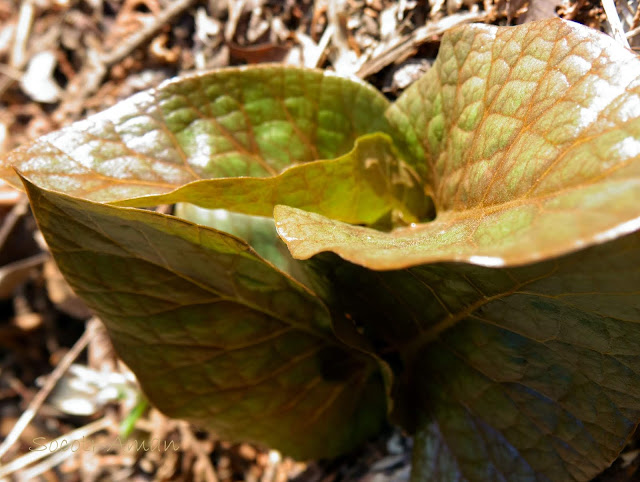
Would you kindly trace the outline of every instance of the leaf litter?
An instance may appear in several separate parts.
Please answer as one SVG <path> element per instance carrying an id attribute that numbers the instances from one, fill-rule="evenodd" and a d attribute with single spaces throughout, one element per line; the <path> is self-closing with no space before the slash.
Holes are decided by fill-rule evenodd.
<path id="1" fill-rule="evenodd" d="M 637 1 L 549 0 L 466 0 L 419 2 L 412 0 L 322 0 L 301 2 L 156 0 L 29 0 L 20 3 L 0 0 L 0 153 L 112 105 L 116 101 L 180 73 L 247 63 L 280 62 L 285 64 L 334 69 L 341 73 L 361 76 L 394 98 L 431 66 L 442 34 L 456 25 L 475 22 L 510 26 L 556 15 L 605 31 L 635 49 L 640 47 L 640 12 Z M 116 356 L 102 325 L 70 291 L 51 262 L 23 199 L 3 183 L 0 187 L 0 295 L 5 315 L 0 326 L 0 412 L 1 416 L 0 476 L 26 480 L 94 480 L 106 477 L 113 480 L 295 480 L 301 482 L 316 480 L 407 480 L 411 440 L 394 431 L 364 447 L 360 453 L 336 460 L 303 464 L 281 457 L 277 452 L 242 444 L 236 446 L 147 408 L 136 414 L 142 404 L 133 375 Z M 597 481 L 632 480 L 640 464 L 637 439 L 632 439 L 627 450 Z M 163 440 L 180 447 L 177 451 L 132 450 L 126 444 L 123 429 L 129 423 L 133 440 Z M 49 442 L 91 441 L 92 450 L 32 451 L 38 436 Z"/>

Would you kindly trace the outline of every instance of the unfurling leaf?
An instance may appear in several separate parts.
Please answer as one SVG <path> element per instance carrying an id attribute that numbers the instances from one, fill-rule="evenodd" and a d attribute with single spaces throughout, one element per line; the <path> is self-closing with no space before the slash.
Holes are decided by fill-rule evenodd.
<path id="1" fill-rule="evenodd" d="M 350 152 L 336 159 L 311 162 L 291 167 L 277 176 L 266 178 L 231 178 L 204 180 L 193 182 L 167 194 L 129 199 L 113 203 L 119 206 L 143 207 L 166 203 L 186 202 L 210 209 L 224 209 L 257 216 L 271 216 L 275 204 L 285 204 L 320 213 L 332 218 L 352 223 L 372 224 L 393 210 L 407 222 L 416 222 L 428 213 L 429 204 L 417 177 L 394 150 L 389 137 L 377 133 L 359 138 Z"/>
<path id="2" fill-rule="evenodd" d="M 388 116 L 406 136 L 398 142 L 408 145 L 414 167 L 421 173 L 438 212 L 435 221 L 386 233 L 342 224 L 330 219 L 283 208 L 276 213 L 277 223 L 295 258 L 307 258 L 321 251 L 333 251 L 349 261 L 374 269 L 392 269 L 439 261 L 463 261 L 488 266 L 517 265 L 556 256 L 635 231 L 640 223 L 640 59 L 607 36 L 572 23 L 554 19 L 512 28 L 500 28 L 477 25 L 457 29 L 444 36 L 438 58 L 427 74 L 405 91 L 389 110 Z"/>

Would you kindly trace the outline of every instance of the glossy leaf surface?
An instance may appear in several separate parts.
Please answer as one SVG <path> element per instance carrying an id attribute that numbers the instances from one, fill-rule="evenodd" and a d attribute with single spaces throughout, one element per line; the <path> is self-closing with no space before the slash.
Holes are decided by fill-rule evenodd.
<path id="1" fill-rule="evenodd" d="M 389 132 L 390 128 L 383 114 L 389 102 L 368 84 L 317 71 L 275 66 L 248 69 L 237 68 L 187 76 L 165 82 L 158 88 L 140 93 L 99 114 L 41 138 L 8 154 L 1 164 L 0 176 L 21 187 L 12 165 L 40 186 L 97 201 L 113 201 L 168 192 L 198 179 L 247 176 L 260 177 L 276 175 L 291 164 L 338 157 L 352 149 L 355 139 L 361 135 L 378 131 Z"/>
<path id="2" fill-rule="evenodd" d="M 489 268 L 465 264 L 444 263 L 421 266 L 398 271 L 376 272 L 353 266 L 343 268 L 332 281 L 337 291 L 353 285 L 350 315 L 370 339 L 386 353 L 397 353 L 404 369 L 399 373 L 396 418 L 417 432 L 414 481 L 527 481 L 531 480 L 590 481 L 619 455 L 640 419 L 640 237 L 637 233 L 556 259 L 516 268 Z"/>
<path id="3" fill-rule="evenodd" d="M 61 270 L 73 288 L 102 319 L 122 359 L 135 371 L 146 394 L 161 411 L 214 429 L 222 437 L 270 444 L 301 458 L 321 455 L 334 456 L 348 450 L 378 430 L 386 414 L 384 389 L 375 361 L 361 354 L 348 352 L 333 334 L 329 315 L 323 304 L 311 292 L 260 258 L 246 243 L 230 235 L 153 212 L 110 207 L 43 190 L 24 181 L 40 227 Z"/>
<path id="4" fill-rule="evenodd" d="M 500 28 L 478 25 L 454 29 L 444 37 L 437 61 L 427 74 L 409 88 L 387 112 L 406 137 L 400 143 L 406 145 L 437 207 L 436 221 L 384 234 L 283 208 L 276 216 L 282 235 L 296 258 L 306 258 L 328 249 L 351 261 L 373 269 L 391 269 L 438 261 L 464 261 L 487 266 L 516 265 L 552 257 L 632 232 L 640 226 L 640 103 L 640 61 L 635 54 L 620 47 L 609 37 L 577 24 L 556 19 L 510 28 Z"/>
<path id="5" fill-rule="evenodd" d="M 379 273 L 348 267 L 331 279 L 337 291 L 357 286 L 349 313 L 375 345 L 402 358 L 396 418 L 417 431 L 413 480 L 458 481 L 590 480 L 615 459 L 640 420 L 638 329 L 640 318 L 640 237 L 636 233 L 640 211 L 640 143 L 639 67 L 637 58 L 598 34 L 557 20 L 510 29 L 477 26 L 455 30 L 444 38 L 438 61 L 390 110 L 389 115 L 408 133 L 406 141 L 438 209 L 436 221 L 383 233 L 281 205 L 274 212 L 280 234 L 298 259 L 329 250 L 368 268 L 393 271 Z M 522 267 L 498 269 L 490 267 L 534 262 Z M 474 264 L 432 264 L 436 261 L 466 261 Z M 415 159 L 425 159 L 422 171 Z M 558 254 L 578 251 L 553 260 Z M 580 251 L 587 245 L 605 243 Z"/>
<path id="6" fill-rule="evenodd" d="M 291 167 L 277 176 L 265 178 L 227 178 L 196 181 L 164 195 L 150 196 L 119 201 L 115 205 L 124 206 L 143 207 L 166 203 L 186 202 L 210 209 L 225 209 L 251 215 L 271 217 L 275 204 L 285 204 L 320 213 L 332 218 L 352 223 L 372 224 L 385 215 L 394 211 L 407 222 L 415 222 L 426 214 L 428 203 L 416 174 L 401 161 L 398 153 L 394 151 L 390 138 L 380 134 L 373 134 L 359 138 L 350 152 L 336 159 L 311 162 Z"/>
<path id="7" fill-rule="evenodd" d="M 82 199 L 114 201 L 169 192 L 197 178 L 236 176 L 226 200 L 237 208 L 259 176 L 272 176 L 291 166 L 346 154 L 342 159 L 324 161 L 329 172 L 312 162 L 309 176 L 320 183 L 310 196 L 306 184 L 267 183 L 270 193 L 292 202 L 292 196 L 307 196 L 307 204 L 324 196 L 334 196 L 325 205 L 328 213 L 355 213 L 347 220 L 370 222 L 405 205 L 392 196 L 414 188 L 385 135 L 369 136 L 353 149 L 357 138 L 370 132 L 391 130 L 384 114 L 389 102 L 370 86 L 321 72 L 271 66 L 251 69 L 233 69 L 180 78 L 124 101 L 113 108 L 13 152 L 3 160 L 6 177 L 12 163 L 39 184 L 77 197 L 65 198 L 67 211 L 49 217 L 45 203 L 33 203 L 42 230 L 54 250 L 72 240 L 70 251 L 56 256 L 66 278 L 106 322 L 118 351 L 140 377 L 147 396 L 163 411 L 213 428 L 230 439 L 246 439 L 275 446 L 300 458 L 342 453 L 376 431 L 385 415 L 387 394 L 380 381 L 379 362 L 361 354 L 348 353 L 333 334 L 329 312 L 315 295 L 263 261 L 245 243 L 221 233 L 205 236 L 193 227 L 187 248 L 177 233 L 189 225 L 163 217 L 169 229 L 162 233 L 155 215 L 116 208 L 107 211 Z M 270 220 L 230 214 L 241 226 L 228 218 L 211 223 L 253 242 L 261 254 L 298 280 L 306 281 L 306 274 L 283 247 Z M 237 298 L 218 300 L 183 282 L 180 269 L 190 270 L 198 263 L 200 277 L 230 289 Z M 343 177 L 354 202 L 344 209 L 328 186 L 329 174 Z M 325 321 L 324 341 L 304 333 L 317 317 Z M 116 255 L 95 240 L 109 228 L 108 239 L 126 252 Z M 244 279 L 252 295 L 269 304 L 268 308 L 257 306 L 238 287 Z M 159 255 L 167 266 L 149 266 L 148 250 Z M 295 430 L 321 434 L 301 444 Z M 74 221 L 77 213 L 86 212 L 88 227 Z M 213 237 L 218 246 L 197 248 L 199 243 Z M 156 373 L 164 368 L 175 383 L 168 383 Z M 291 330 L 291 310 L 297 311 L 299 325 Z M 270 199 L 258 212 L 271 214 L 273 203 Z M 306 292 L 306 302 L 288 306 Z M 59 198 L 48 192 L 49 199 L 53 205 Z M 138 243 L 138 249 L 127 250 L 130 243 Z M 283 312 L 268 312 L 281 304 Z M 348 427 L 347 421 L 354 421 L 359 428 Z"/>

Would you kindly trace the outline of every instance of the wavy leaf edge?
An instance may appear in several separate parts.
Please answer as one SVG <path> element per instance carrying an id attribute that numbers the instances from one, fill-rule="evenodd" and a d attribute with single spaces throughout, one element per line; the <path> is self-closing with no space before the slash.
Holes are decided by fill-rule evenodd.
<path id="1" fill-rule="evenodd" d="M 521 265 L 552 258 L 623 236 L 640 229 L 640 174 L 640 59 L 605 35 L 584 26 L 554 18 L 513 27 L 475 25 L 458 27 L 445 33 L 435 65 L 390 106 L 386 114 L 406 138 L 397 140 L 417 159 L 424 159 L 423 175 L 438 211 L 434 221 L 398 228 L 388 233 L 342 223 L 322 216 L 280 206 L 273 213 L 280 233 L 295 258 L 304 259 L 329 250 L 349 261 L 371 269 L 392 270 L 429 263 L 452 261 L 493 267 Z"/>

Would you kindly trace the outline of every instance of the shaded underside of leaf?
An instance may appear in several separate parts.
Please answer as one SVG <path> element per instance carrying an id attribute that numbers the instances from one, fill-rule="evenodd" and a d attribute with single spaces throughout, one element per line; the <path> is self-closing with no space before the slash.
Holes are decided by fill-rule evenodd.
<path id="1" fill-rule="evenodd" d="M 75 290 L 103 320 L 121 357 L 135 371 L 148 398 L 163 412 L 214 429 L 221 437 L 265 443 L 299 458 L 333 456 L 348 450 L 378 430 L 386 415 L 384 387 L 373 358 L 347 352 L 332 333 L 327 309 L 311 292 L 258 257 L 246 243 L 230 235 L 152 212 L 105 206 L 40 189 L 26 180 L 25 184 L 40 227 L 63 274 Z"/>
<path id="2" fill-rule="evenodd" d="M 455 326 L 444 332 L 417 354 L 414 374 L 425 408 L 436 421 L 440 437 L 466 480 L 591 480 L 617 457 L 640 419 L 640 268 L 640 235 L 634 234 L 608 244 L 592 248 L 558 260 L 510 270 L 494 270 L 452 265 L 451 270 L 463 275 L 477 292 L 477 302 L 461 307 L 446 306 L 462 318 Z M 445 300 L 447 294 L 434 283 L 436 295 Z M 453 480 L 444 473 L 440 480 Z"/>
<path id="3" fill-rule="evenodd" d="M 408 428 L 417 431 L 413 480 L 486 482 L 491 481 L 588 481 L 603 470 L 619 455 L 640 419 L 640 234 L 636 233 L 552 260 L 514 268 L 489 268 L 467 264 L 441 263 L 381 273 L 345 263 L 332 280 L 335 290 L 352 290 L 345 297 L 351 299 L 350 317 L 387 357 L 402 359 L 397 375 L 395 418 Z"/>
<path id="4" fill-rule="evenodd" d="M 415 222 L 427 214 L 428 199 L 417 176 L 402 160 L 393 147 L 391 139 L 384 134 L 371 134 L 357 139 L 354 148 L 348 153 L 336 159 L 311 162 L 291 167 L 277 176 L 265 178 L 229 178 L 195 181 L 167 194 L 123 200 L 113 204 L 120 206 L 143 207 L 166 203 L 186 202 L 210 209 L 225 209 L 257 216 L 272 216 L 275 204 L 284 204 L 323 214 L 331 218 L 357 224 L 372 224 L 391 211 L 395 211 L 407 222 Z"/>
<path id="5" fill-rule="evenodd" d="M 556 256 L 632 232 L 640 227 L 640 102 L 640 59 L 603 34 L 571 22 L 554 19 L 505 28 L 476 25 L 454 29 L 445 35 L 435 65 L 391 106 L 387 114 L 406 138 L 396 140 L 410 152 L 413 165 L 423 177 L 436 206 L 436 221 L 387 233 L 361 229 L 295 211 L 280 210 L 277 219 L 281 233 L 296 257 L 305 258 L 328 249 L 351 261 L 373 269 L 392 269 L 439 261 L 462 261 L 490 266 L 523 264 Z"/>
<path id="6" fill-rule="evenodd" d="M 0 160 L 0 176 L 18 187 L 22 185 L 13 171 L 12 165 L 40 186 L 97 201 L 110 201 L 165 193 L 198 179 L 247 176 L 256 177 L 273 176 L 293 164 L 338 157 L 351 149 L 357 136 L 375 132 L 391 132 L 384 114 L 389 102 L 379 92 L 362 82 L 341 78 L 331 73 L 280 66 L 260 66 L 247 68 L 233 68 L 185 76 L 165 82 L 157 88 L 140 93 L 99 114 L 41 138 L 8 154 Z"/>
<path id="7" fill-rule="evenodd" d="M 206 209 L 187 203 L 178 203 L 175 207 L 175 216 L 197 224 L 210 227 L 233 235 L 247 242 L 261 257 L 275 265 L 279 269 L 309 287 L 309 283 L 305 281 L 305 275 L 300 261 L 292 258 L 286 246 L 278 236 L 273 219 L 269 217 L 252 216 L 220 209 Z"/>

